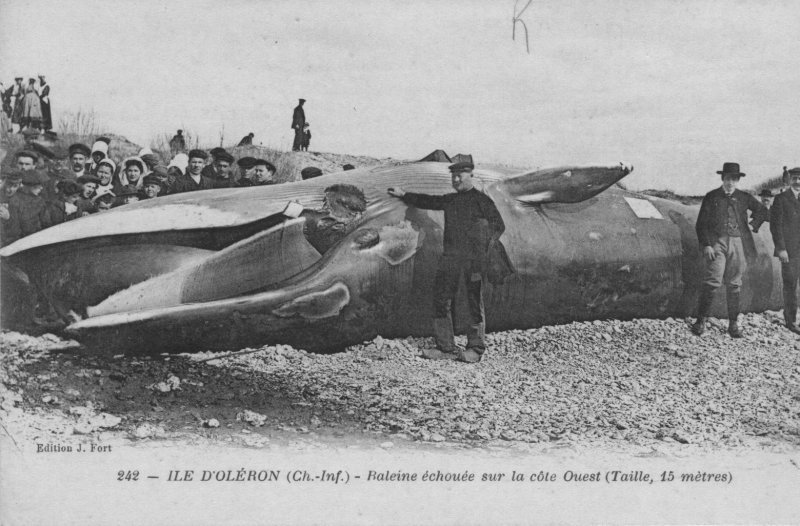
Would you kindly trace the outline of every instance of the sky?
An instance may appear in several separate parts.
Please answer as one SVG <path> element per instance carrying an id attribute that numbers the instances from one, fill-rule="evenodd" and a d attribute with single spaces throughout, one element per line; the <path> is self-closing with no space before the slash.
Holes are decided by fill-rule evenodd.
<path id="1" fill-rule="evenodd" d="M 740 162 L 747 187 L 781 174 L 781 166 L 800 166 L 800 2 L 733 0 L 533 0 L 521 18 L 529 31 L 530 54 L 525 49 L 523 26 L 517 24 L 517 40 L 512 40 L 513 0 L 408 1 L 120 0 L 0 0 L 0 78 L 8 88 L 14 77 L 47 74 L 56 123 L 65 113 L 92 110 L 104 129 L 148 146 L 152 138 L 183 128 L 200 137 L 203 145 L 229 144 L 253 131 L 256 143 L 288 150 L 292 142 L 291 115 L 299 97 L 307 99 L 305 110 L 312 134 L 311 150 L 406 159 L 419 159 L 437 147 L 455 153 L 471 153 L 478 162 L 503 163 L 523 167 L 631 163 L 636 169 L 626 182 L 631 189 L 658 188 L 699 195 L 718 185 L 722 162 Z"/>

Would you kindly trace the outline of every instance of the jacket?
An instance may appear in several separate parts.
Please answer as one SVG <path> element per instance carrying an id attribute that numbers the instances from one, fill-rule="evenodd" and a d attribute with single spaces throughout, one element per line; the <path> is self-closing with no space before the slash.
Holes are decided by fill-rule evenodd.
<path id="1" fill-rule="evenodd" d="M 721 238 L 727 236 L 728 199 L 721 187 L 706 194 L 702 202 L 696 225 L 696 231 L 701 251 L 706 246 L 712 246 Z M 755 244 L 748 223 L 747 210 L 759 215 L 763 214 L 766 208 L 757 198 L 750 194 L 737 189 L 732 196 L 739 230 L 746 255 L 753 258 L 756 254 Z"/>
<path id="2" fill-rule="evenodd" d="M 800 258 L 800 203 L 790 188 L 775 197 L 773 205 L 770 211 L 770 228 L 775 248 L 775 257 L 781 250 L 786 250 L 791 259 Z"/>

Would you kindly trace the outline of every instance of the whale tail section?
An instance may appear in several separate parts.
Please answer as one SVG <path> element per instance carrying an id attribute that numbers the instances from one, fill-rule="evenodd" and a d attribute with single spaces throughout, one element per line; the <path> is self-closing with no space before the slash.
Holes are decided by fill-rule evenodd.
<path id="1" fill-rule="evenodd" d="M 524 205 L 535 205 L 547 203 L 577 203 L 591 198 L 599 194 L 632 172 L 632 166 L 621 163 L 615 166 L 567 167 L 552 168 L 516 175 L 495 183 L 495 187 L 511 196 Z"/>

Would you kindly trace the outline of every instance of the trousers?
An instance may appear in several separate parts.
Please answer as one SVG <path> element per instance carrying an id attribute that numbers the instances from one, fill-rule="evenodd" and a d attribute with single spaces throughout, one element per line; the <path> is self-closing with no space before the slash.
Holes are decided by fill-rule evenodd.
<path id="1" fill-rule="evenodd" d="M 781 264 L 782 279 L 783 285 L 784 313 L 785 321 L 789 324 L 794 324 L 796 321 L 798 302 L 797 293 L 797 287 L 800 280 L 800 257 L 790 258 L 789 262 Z"/>
<path id="2" fill-rule="evenodd" d="M 742 279 L 747 267 L 744 247 L 740 237 L 720 237 L 712 247 L 716 256 L 713 261 L 707 261 L 703 280 L 703 284 L 714 289 L 718 288 L 724 283 L 729 292 L 739 292 L 742 284 Z"/>
<path id="3" fill-rule="evenodd" d="M 467 332 L 467 348 L 481 354 L 485 351 L 485 328 L 484 305 L 482 295 L 483 275 L 479 272 L 474 272 L 472 262 L 445 257 L 440 260 L 435 277 L 434 292 L 434 334 L 438 348 L 445 352 L 452 352 L 456 349 L 454 337 L 453 322 L 455 301 L 461 282 L 465 284 L 467 297 L 469 324 Z"/>

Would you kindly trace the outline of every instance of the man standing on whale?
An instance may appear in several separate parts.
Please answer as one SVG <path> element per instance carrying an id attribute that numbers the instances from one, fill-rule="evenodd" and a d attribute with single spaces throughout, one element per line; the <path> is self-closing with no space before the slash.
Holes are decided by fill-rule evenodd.
<path id="1" fill-rule="evenodd" d="M 752 195 L 735 188 L 741 177 L 746 175 L 740 171 L 739 163 L 726 162 L 717 174 L 721 174 L 722 186 L 706 194 L 702 202 L 696 225 L 696 231 L 701 250 L 706 263 L 700 294 L 696 321 L 691 328 L 692 332 L 699 336 L 704 333 L 707 319 L 713 302 L 714 292 L 724 283 L 726 287 L 727 305 L 729 322 L 728 333 L 732 338 L 740 338 L 744 335 L 738 325 L 738 319 L 740 312 L 740 292 L 743 276 L 747 267 L 747 257 L 755 256 L 756 250 L 754 241 L 748 225 L 747 209 L 755 216 L 765 214 L 766 208 Z"/>
<path id="2" fill-rule="evenodd" d="M 436 272 L 434 290 L 434 333 L 437 349 L 423 349 L 423 356 L 432 359 L 446 358 L 446 354 L 456 355 L 457 349 L 454 338 L 452 310 L 461 281 L 465 283 L 468 303 L 470 324 L 467 335 L 467 348 L 457 356 L 460 360 L 469 363 L 479 362 L 485 351 L 485 320 L 482 293 L 482 284 L 486 268 L 486 257 L 490 245 L 498 240 L 506 227 L 492 199 L 474 187 L 472 181 L 473 163 L 461 162 L 450 166 L 452 185 L 457 192 L 438 196 L 406 192 L 401 188 L 389 188 L 389 194 L 400 198 L 407 204 L 421 209 L 440 210 L 444 212 L 443 252 Z"/>

